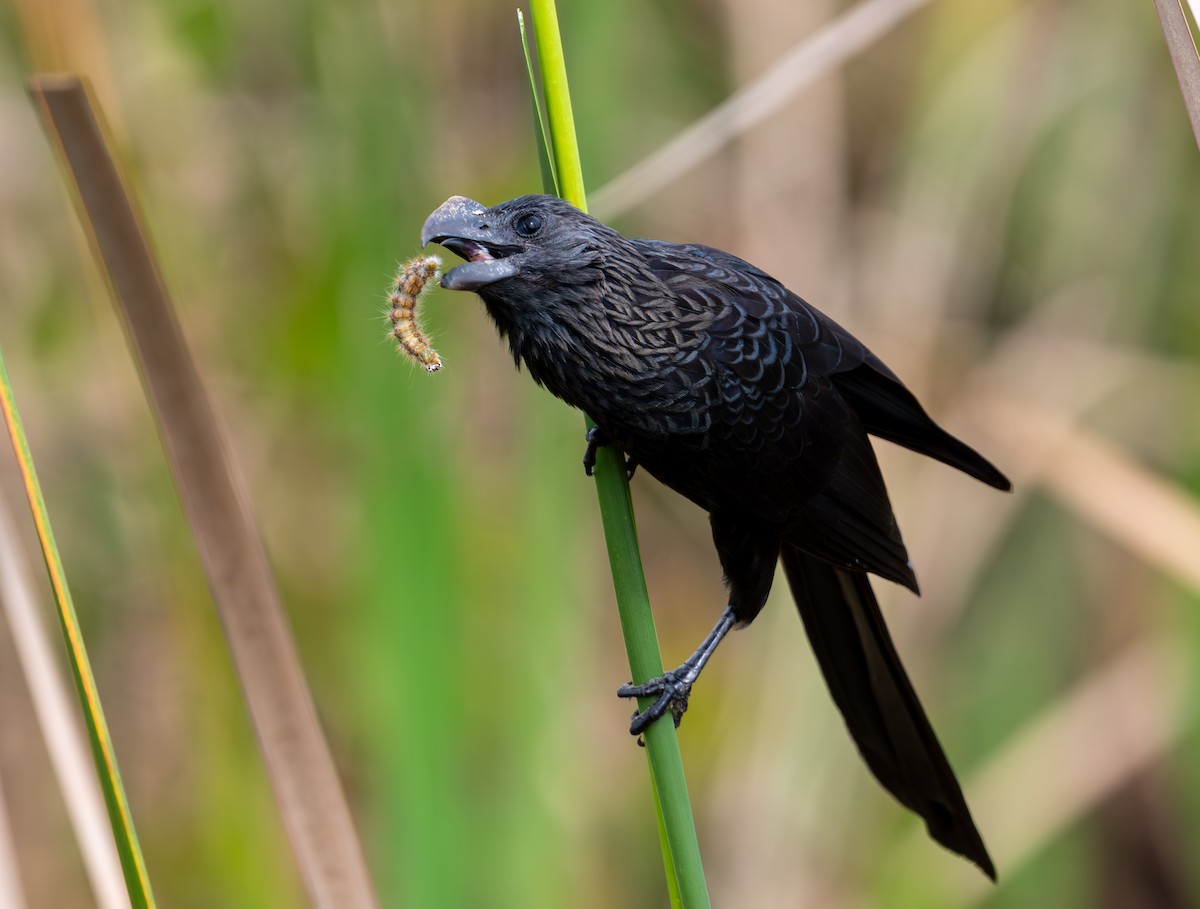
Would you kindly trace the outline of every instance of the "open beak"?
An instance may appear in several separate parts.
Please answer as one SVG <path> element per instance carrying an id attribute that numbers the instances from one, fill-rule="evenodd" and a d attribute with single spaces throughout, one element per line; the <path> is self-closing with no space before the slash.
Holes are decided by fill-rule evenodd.
<path id="1" fill-rule="evenodd" d="M 511 256 L 520 251 L 520 247 L 504 244 L 497 239 L 497 234 L 503 232 L 504 228 L 497 229 L 489 221 L 489 211 L 485 206 L 466 197 L 453 196 L 431 214 L 423 226 L 420 236 L 422 247 L 433 241 L 467 260 L 466 264 L 457 267 L 444 274 L 441 283 L 443 287 L 454 290 L 475 291 L 491 283 L 516 276 L 519 271 L 519 264 L 511 260 Z"/>

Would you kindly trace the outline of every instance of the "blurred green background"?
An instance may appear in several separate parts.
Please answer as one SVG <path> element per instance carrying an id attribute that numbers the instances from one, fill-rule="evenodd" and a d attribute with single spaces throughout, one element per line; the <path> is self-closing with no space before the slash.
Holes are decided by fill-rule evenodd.
<path id="1" fill-rule="evenodd" d="M 519 375 L 472 296 L 431 292 L 423 316 L 447 367 L 431 377 L 398 358 L 384 332 L 383 305 L 395 265 L 414 254 L 423 217 L 452 193 L 491 203 L 540 188 L 524 70 L 512 6 L 489 2 L 17 0 L 0 8 L 0 333 L 97 670 L 152 881 L 163 906 L 302 906 L 302 895 L 199 566 L 126 347 L 23 85 L 31 71 L 68 67 L 90 75 L 130 169 L 187 334 L 233 441 L 385 906 L 660 907 L 667 903 L 647 772 L 614 690 L 627 676 L 591 483 L 582 475 L 582 419 Z M 1192 667 L 1200 651 L 1200 420 L 1200 163 L 1152 5 L 937 0 L 695 168 L 607 216 L 624 233 L 719 244 L 760 264 L 851 329 L 891 363 L 943 423 L 993 458 L 1019 486 L 1007 497 L 882 443 L 878 447 L 925 597 L 876 584 L 899 645 L 1001 870 L 998 889 L 941 850 L 869 779 L 831 706 L 782 583 L 763 618 L 728 642 L 699 685 L 680 735 L 715 906 L 1200 906 L 1200 754 Z M 752 0 L 562 0 L 560 13 L 585 170 L 593 190 L 625 171 L 842 10 L 837 4 Z M 5 627 L 0 626 L 0 778 L 32 907 L 88 907 L 92 901 Z M 724 605 L 704 515 L 639 474 L 632 487 L 666 663 L 689 654 Z M 10 502 L 20 502 L 7 454 L 2 481 Z"/>

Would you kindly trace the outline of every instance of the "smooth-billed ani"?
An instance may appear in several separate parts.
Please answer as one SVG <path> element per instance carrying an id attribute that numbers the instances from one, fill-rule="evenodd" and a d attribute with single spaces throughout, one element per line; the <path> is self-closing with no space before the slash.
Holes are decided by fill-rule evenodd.
<path id="1" fill-rule="evenodd" d="M 488 208 L 467 198 L 454 196 L 429 216 L 422 230 L 422 245 L 435 241 L 468 261 L 443 277 L 444 288 L 478 292 L 519 367 L 523 361 L 533 379 L 595 421 L 584 463 L 590 468 L 595 444 L 614 443 L 635 464 L 709 512 L 713 538 L 729 589 L 728 606 L 709 638 L 684 665 L 642 686 L 622 686 L 621 697 L 657 697 L 631 724 L 634 733 L 670 711 L 678 722 L 698 673 L 730 627 L 751 623 L 766 601 L 780 559 L 826 683 L 869 769 L 898 800 L 923 818 L 933 839 L 973 861 L 993 879 L 995 871 L 947 760 L 901 665 L 866 575 L 872 573 L 918 591 L 868 434 L 873 434 L 949 464 L 998 489 L 1011 488 L 1006 478 L 979 454 L 938 427 L 895 375 L 858 340 L 767 274 L 729 253 L 705 246 L 626 238 L 567 203 L 550 196 L 529 195 Z"/>

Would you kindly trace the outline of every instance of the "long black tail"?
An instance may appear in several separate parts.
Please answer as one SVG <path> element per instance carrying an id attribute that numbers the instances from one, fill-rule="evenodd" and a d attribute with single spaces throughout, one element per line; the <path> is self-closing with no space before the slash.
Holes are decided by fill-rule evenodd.
<path id="1" fill-rule="evenodd" d="M 933 839 L 978 865 L 994 881 L 995 870 L 955 776 L 899 660 L 866 574 L 841 569 L 784 544 L 781 559 L 797 606 L 828 687 L 865 762 L 881 784 L 903 804 L 923 818 Z"/>

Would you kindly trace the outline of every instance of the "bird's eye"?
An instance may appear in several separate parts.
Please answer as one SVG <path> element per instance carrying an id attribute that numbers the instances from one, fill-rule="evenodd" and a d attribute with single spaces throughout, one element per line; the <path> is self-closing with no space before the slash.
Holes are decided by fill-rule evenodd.
<path id="1" fill-rule="evenodd" d="M 525 237 L 532 237 L 540 231 L 543 225 L 543 220 L 541 216 L 535 213 L 526 213 L 518 218 L 514 225 L 517 233 Z"/>

